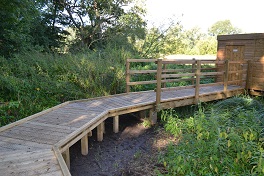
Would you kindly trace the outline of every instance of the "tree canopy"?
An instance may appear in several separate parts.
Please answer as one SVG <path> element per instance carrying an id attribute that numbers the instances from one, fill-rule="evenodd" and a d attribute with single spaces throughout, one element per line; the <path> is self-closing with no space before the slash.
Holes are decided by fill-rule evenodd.
<path id="1" fill-rule="evenodd" d="M 136 5 L 135 0 L 91 0 L 87 1 L 81 0 L 37 0 L 33 1 L 29 0 L 4 0 L 0 2 L 0 19 L 1 23 L 0 30 L 0 45 L 1 49 L 0 54 L 6 56 L 10 55 L 12 53 L 22 51 L 36 46 L 40 47 L 44 50 L 55 50 L 61 47 L 65 42 L 65 38 L 69 34 L 66 29 L 71 28 L 76 32 L 76 39 L 74 42 L 75 46 L 82 47 L 87 47 L 91 49 L 98 45 L 100 47 L 104 46 L 106 41 L 116 35 L 121 36 L 121 34 L 129 36 L 133 39 L 137 37 L 144 37 L 145 21 L 141 19 L 145 12 L 143 8 Z"/>
<path id="2" fill-rule="evenodd" d="M 90 50 L 103 50 L 108 44 L 114 47 L 124 48 L 138 53 L 139 57 L 157 57 L 168 54 L 214 54 L 216 51 L 216 35 L 241 33 L 242 30 L 233 26 L 230 20 L 219 21 L 214 24 L 208 29 L 208 33 L 203 33 L 198 26 L 188 30 L 183 27 L 181 22 L 176 20 L 168 21 L 166 25 L 157 27 L 147 28 L 147 22 L 143 19 L 146 12 L 145 7 L 138 3 L 138 0 L 36 0 L 2 0 L 0 3 L 0 55 L 8 57 L 13 54 L 33 49 L 41 51 L 52 51 L 61 52 L 82 50 L 86 48 Z"/>
<path id="3" fill-rule="evenodd" d="M 242 30 L 238 28 L 233 26 L 230 20 L 222 20 L 224 21 L 219 21 L 213 24 L 208 30 L 209 35 L 213 36 L 222 35 L 233 34 L 237 34 L 242 32 Z"/>

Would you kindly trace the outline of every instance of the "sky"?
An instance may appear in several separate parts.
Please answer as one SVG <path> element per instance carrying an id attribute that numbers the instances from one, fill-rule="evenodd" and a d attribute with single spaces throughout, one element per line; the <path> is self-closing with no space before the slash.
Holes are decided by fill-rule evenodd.
<path id="1" fill-rule="evenodd" d="M 181 21 L 181 23 L 185 29 L 190 29 L 194 27 L 198 27 L 201 28 L 201 31 L 206 32 L 212 25 L 218 21 L 225 20 L 230 20 L 233 26 L 242 29 L 243 33 L 264 33 L 264 0 L 146 0 L 147 15 L 146 18 L 150 27 L 154 25 L 157 27 L 169 21 L 168 18 L 175 19 L 177 23 L 177 21 Z"/>

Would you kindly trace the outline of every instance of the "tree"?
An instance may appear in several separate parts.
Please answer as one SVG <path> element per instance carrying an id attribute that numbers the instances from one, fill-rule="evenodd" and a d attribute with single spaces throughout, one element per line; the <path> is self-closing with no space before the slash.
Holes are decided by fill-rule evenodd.
<path id="1" fill-rule="evenodd" d="M 133 13 L 129 13 L 132 11 L 125 11 L 124 7 L 126 7 L 134 1 L 132 0 L 91 0 L 87 1 L 81 0 L 48 0 L 48 5 L 50 13 L 54 15 L 53 21 L 55 25 L 56 23 L 75 28 L 80 41 L 81 47 L 88 46 L 89 48 L 93 48 L 97 45 L 102 45 L 105 39 L 109 36 L 107 32 L 110 29 L 116 29 L 121 30 L 120 26 L 116 28 L 120 23 L 120 18 L 125 15 L 130 15 L 130 17 L 138 18 L 138 20 L 140 16 L 138 14 L 143 11 L 133 9 Z M 144 24 L 142 23 L 136 23 L 139 24 Z M 135 21 L 139 22 L 140 20 Z M 134 23 L 130 23 L 131 25 Z"/>
<path id="2" fill-rule="evenodd" d="M 167 31 L 166 36 L 166 40 L 164 46 L 164 54 L 182 54 L 186 51 L 187 45 L 185 41 L 184 42 L 185 36 L 183 26 L 179 23 L 181 22 L 178 22 L 174 25 Z"/>
<path id="3" fill-rule="evenodd" d="M 216 41 L 215 37 L 210 36 L 202 40 L 199 40 L 196 45 L 196 49 L 200 52 L 195 54 L 203 55 L 212 54 L 216 54 L 217 48 L 217 39 Z"/>
<path id="4" fill-rule="evenodd" d="M 16 53 L 34 48 L 34 46 L 41 46 L 44 50 L 48 50 L 60 47 L 62 41 L 64 31 L 62 26 L 56 26 L 55 21 L 60 18 L 62 22 L 63 16 L 54 15 L 48 11 L 49 7 L 45 0 L 34 0 L 36 1 L 28 0 L 0 0 L 0 23 L 1 21 L 0 30 L 0 55 L 8 57 L 15 53 Z"/>
<path id="5" fill-rule="evenodd" d="M 242 30 L 236 27 L 235 27 L 232 25 L 230 20 L 225 20 L 223 21 L 219 21 L 213 24 L 208 30 L 208 34 L 211 36 L 223 35 L 232 34 L 237 34 L 242 32 Z"/>
<path id="6" fill-rule="evenodd" d="M 161 54 L 164 43 L 165 38 L 164 31 L 157 29 L 159 28 L 152 28 L 146 31 L 146 37 L 142 40 L 137 40 L 135 43 L 135 47 L 136 47 L 138 52 L 141 53 L 141 57 L 145 58 L 158 57 L 160 53 Z"/>
<path id="7" fill-rule="evenodd" d="M 21 51 L 29 47 L 31 42 L 32 42 L 32 38 L 29 33 L 31 29 L 34 16 L 38 16 L 38 12 L 35 8 L 34 3 L 30 0 L 1 0 L 0 3 L 0 23 L 1 21 L 0 30 L 0 55 L 3 56 L 10 56 L 12 53 Z"/>

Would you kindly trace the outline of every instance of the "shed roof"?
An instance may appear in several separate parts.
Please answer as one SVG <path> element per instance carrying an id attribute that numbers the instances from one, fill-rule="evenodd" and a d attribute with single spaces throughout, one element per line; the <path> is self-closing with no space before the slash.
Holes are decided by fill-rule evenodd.
<path id="1" fill-rule="evenodd" d="M 250 33 L 248 34 L 240 34 L 224 35 L 218 35 L 217 38 L 218 41 L 223 40 L 245 40 L 260 39 L 264 38 L 264 33 Z"/>

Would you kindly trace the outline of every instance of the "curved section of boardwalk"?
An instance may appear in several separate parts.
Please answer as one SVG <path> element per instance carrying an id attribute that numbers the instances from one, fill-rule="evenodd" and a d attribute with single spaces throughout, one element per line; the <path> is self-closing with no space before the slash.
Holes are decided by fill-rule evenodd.
<path id="1" fill-rule="evenodd" d="M 97 127 L 98 140 L 102 140 L 104 120 L 110 117 L 118 117 L 118 115 L 139 111 L 155 109 L 156 93 L 153 91 L 130 93 L 92 99 L 68 102 L 62 104 L 24 119 L 1 128 L 0 129 L 0 175 L 71 175 L 68 169 L 69 165 L 69 147 L 81 139 L 82 143 L 82 152 L 84 155 L 88 153 L 88 137 L 93 129 Z M 191 88 L 180 90 L 168 90 L 161 93 L 161 109 L 164 109 L 193 104 L 195 97 L 195 88 Z M 226 98 L 243 93 L 244 89 L 239 86 L 228 86 L 227 92 L 223 92 L 223 86 L 210 86 L 206 87 L 201 87 L 199 98 L 202 102 Z M 118 130 L 118 127 L 114 127 L 114 131 Z M 118 119 L 115 119 L 116 122 L 118 126 Z M 62 153 L 65 158 L 63 160 Z"/>

